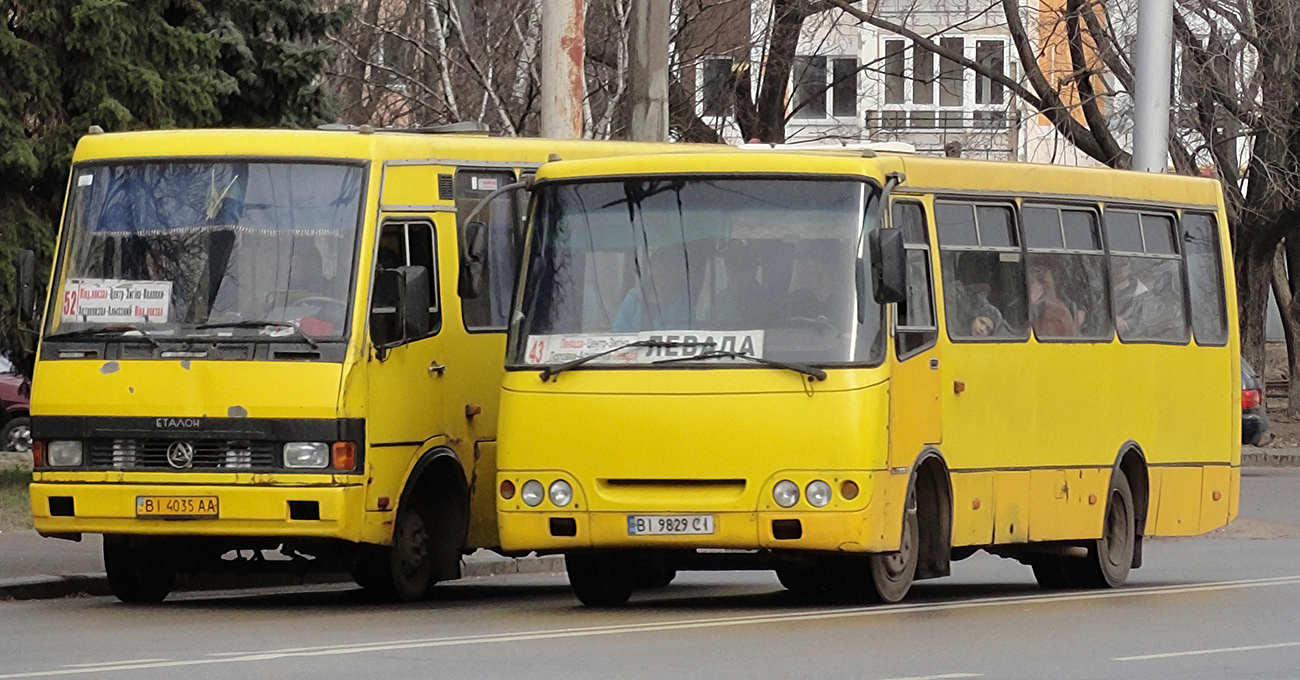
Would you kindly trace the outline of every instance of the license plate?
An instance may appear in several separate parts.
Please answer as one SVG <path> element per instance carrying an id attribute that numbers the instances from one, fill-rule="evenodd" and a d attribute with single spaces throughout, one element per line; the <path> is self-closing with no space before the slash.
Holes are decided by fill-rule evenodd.
<path id="1" fill-rule="evenodd" d="M 136 516 L 143 518 L 217 518 L 219 514 L 219 505 L 217 496 L 138 496 L 136 500 Z"/>
<path id="2" fill-rule="evenodd" d="M 628 515 L 627 520 L 628 535 L 708 535 L 714 533 L 714 523 L 712 515 L 682 515 L 662 516 Z"/>

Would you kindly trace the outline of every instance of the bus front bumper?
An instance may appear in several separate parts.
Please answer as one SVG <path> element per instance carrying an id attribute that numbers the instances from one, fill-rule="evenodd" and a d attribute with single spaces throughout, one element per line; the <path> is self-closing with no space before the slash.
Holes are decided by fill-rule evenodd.
<path id="1" fill-rule="evenodd" d="M 67 535 L 84 533 L 183 536 L 289 537 L 338 539 L 355 542 L 361 541 L 365 488 L 358 485 L 332 486 L 154 485 L 33 482 L 29 488 L 34 527 L 42 535 Z M 145 516 L 144 505 L 158 506 L 170 500 L 178 505 L 174 510 L 155 510 L 162 513 L 177 512 L 171 516 Z"/>
<path id="2" fill-rule="evenodd" d="M 619 512 L 519 512 L 498 512 L 499 530 L 503 549 L 510 551 L 535 550 L 543 554 L 586 549 L 617 550 L 777 550 L 841 552 L 885 552 L 899 549 L 900 536 L 896 523 L 894 531 L 882 531 L 889 522 L 871 521 L 871 512 L 722 512 L 704 513 L 711 517 L 713 532 L 709 534 L 631 535 L 628 516 L 656 516 L 699 517 L 693 514 L 656 512 L 637 513 Z"/>

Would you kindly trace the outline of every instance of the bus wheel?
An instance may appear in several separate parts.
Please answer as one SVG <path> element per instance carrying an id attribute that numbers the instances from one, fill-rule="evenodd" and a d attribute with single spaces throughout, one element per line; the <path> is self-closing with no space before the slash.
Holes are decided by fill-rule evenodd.
<path id="1" fill-rule="evenodd" d="M 638 575 L 631 564 L 607 553 L 566 553 L 565 560 L 569 581 L 576 596 L 585 606 L 604 608 L 621 606 L 626 604 L 635 588 Z"/>
<path id="2" fill-rule="evenodd" d="M 132 604 L 158 603 L 164 600 L 174 586 L 176 572 L 167 545 L 160 540 L 138 537 L 105 535 L 103 539 L 103 554 L 107 578 L 113 594 L 122 602 Z"/>
<path id="3" fill-rule="evenodd" d="M 1124 471 L 1116 470 L 1112 478 L 1108 495 L 1102 537 L 1089 545 L 1087 559 L 1077 563 L 1077 582 L 1079 586 L 1093 588 L 1116 588 L 1125 584 L 1132 564 L 1136 540 L 1136 517 L 1131 489 Z"/>
<path id="4" fill-rule="evenodd" d="M 776 569 L 777 578 L 783 587 L 795 596 L 803 598 L 817 598 L 826 595 L 830 589 L 830 584 L 826 573 L 807 566 L 784 566 Z"/>
<path id="5" fill-rule="evenodd" d="M 1059 590 L 1074 587 L 1074 583 L 1071 566 L 1080 560 L 1054 555 L 1039 555 L 1032 558 L 1030 563 L 1035 579 L 1042 588 L 1053 590 Z"/>
<path id="6" fill-rule="evenodd" d="M 882 603 L 891 604 L 901 601 L 909 591 L 914 579 L 919 559 L 919 523 L 916 504 L 915 491 L 909 493 L 907 506 L 904 515 L 903 529 L 899 551 L 890 553 L 874 554 L 868 556 L 868 563 L 874 599 Z"/>
<path id="7" fill-rule="evenodd" d="M 677 577 L 677 570 L 663 566 L 645 566 L 639 571 L 635 587 L 639 588 L 658 589 L 667 587 Z"/>
<path id="8" fill-rule="evenodd" d="M 391 546 L 368 546 L 353 574 L 357 583 L 382 599 L 409 602 L 421 600 L 432 583 L 434 563 L 427 504 L 417 498 L 412 498 L 399 507 L 394 527 Z"/>

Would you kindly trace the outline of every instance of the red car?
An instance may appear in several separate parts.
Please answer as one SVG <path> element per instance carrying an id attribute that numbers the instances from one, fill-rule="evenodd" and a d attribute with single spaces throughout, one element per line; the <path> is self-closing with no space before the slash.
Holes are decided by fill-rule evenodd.
<path id="1" fill-rule="evenodd" d="M 10 361 L 5 356 L 0 356 L 0 450 L 6 451 L 29 452 L 31 448 L 31 436 L 29 424 L 29 383 L 26 377 L 16 371 Z"/>

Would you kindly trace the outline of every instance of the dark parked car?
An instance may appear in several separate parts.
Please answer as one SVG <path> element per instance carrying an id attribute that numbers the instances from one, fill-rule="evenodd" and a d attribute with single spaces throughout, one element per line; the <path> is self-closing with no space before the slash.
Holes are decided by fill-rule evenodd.
<path id="1" fill-rule="evenodd" d="M 9 451 L 29 452 L 31 448 L 31 437 L 29 425 L 29 384 L 25 376 L 15 370 L 11 362 L 0 354 L 0 450 Z"/>
<path id="2" fill-rule="evenodd" d="M 1265 406 L 1264 381 L 1256 375 L 1247 362 L 1243 360 L 1241 364 L 1242 374 L 1242 444 L 1259 445 L 1268 440 L 1269 423 Z"/>

